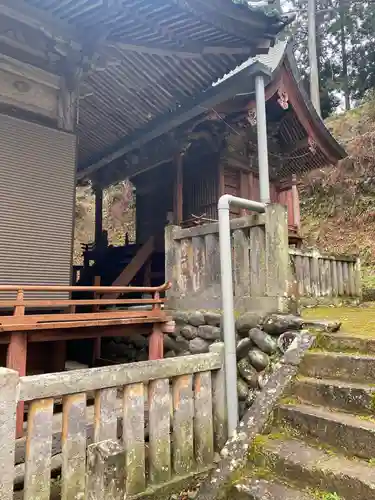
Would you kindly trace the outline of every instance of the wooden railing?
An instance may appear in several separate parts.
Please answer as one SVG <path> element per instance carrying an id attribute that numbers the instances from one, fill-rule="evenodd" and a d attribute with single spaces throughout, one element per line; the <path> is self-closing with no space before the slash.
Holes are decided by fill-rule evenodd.
<path id="1" fill-rule="evenodd" d="M 14 371 L 0 367 L 0 494 L 1 500 L 13 500 L 14 482 L 19 490 L 23 488 L 24 500 L 49 499 L 51 491 L 63 500 L 83 498 L 121 500 L 128 496 L 159 492 L 159 488 L 173 485 L 178 492 L 180 486 L 186 486 L 186 481 L 213 468 L 215 452 L 219 452 L 226 441 L 226 421 L 223 360 L 223 344 L 214 344 L 210 353 L 171 359 L 73 371 L 64 373 L 21 377 Z M 28 422 L 25 427 L 26 437 L 15 442 L 15 409 L 19 402 L 29 402 Z M 53 413 L 56 399 L 62 400 L 62 415 Z M 95 406 L 88 406 L 87 396 L 94 391 Z M 51 471 L 55 477 L 60 473 L 60 480 L 51 480 Z"/>
<path id="2" fill-rule="evenodd" d="M 285 310 L 287 306 L 288 276 L 288 230 L 286 208 L 280 205 L 268 205 L 265 214 L 255 214 L 231 220 L 234 293 L 235 310 L 239 311 L 246 310 Z M 221 309 L 221 283 L 219 237 L 218 223 L 210 223 L 201 226 L 183 229 L 177 226 L 167 226 L 165 235 L 166 255 L 166 278 L 172 282 L 172 287 L 168 295 L 168 303 L 170 307 L 178 309 Z"/>
<path id="3" fill-rule="evenodd" d="M 17 294 L 15 299 L 0 299 L 0 309 L 13 310 L 11 314 L 0 315 L 0 343 L 8 343 L 6 367 L 17 371 L 23 377 L 26 373 L 28 343 L 53 341 L 58 344 L 50 351 L 55 363 L 54 371 L 64 369 L 66 358 L 66 340 L 93 339 L 95 343 L 92 364 L 100 357 L 101 338 L 107 336 L 123 336 L 130 333 L 145 333 L 149 335 L 149 359 L 159 359 L 163 357 L 163 348 L 164 332 L 168 330 L 166 326 L 169 319 L 162 309 L 164 299 L 159 295 L 169 289 L 170 282 L 157 287 L 138 287 L 76 286 L 0 285 L 0 293 Z M 34 292 L 45 294 L 60 292 L 89 292 L 97 297 L 93 299 L 27 299 L 26 294 Z M 134 292 L 152 294 L 152 298 L 120 299 L 102 299 L 100 294 L 112 294 L 116 296 Z M 132 306 L 136 305 L 151 306 L 151 310 L 107 310 L 108 306 Z M 22 403 L 18 409 L 18 419 L 17 436 L 22 432 L 23 410 Z M 68 309 L 68 312 L 50 312 L 46 314 L 35 313 L 43 308 L 48 308 L 53 311 Z M 76 306 L 89 308 L 89 312 L 76 312 Z M 31 313 L 27 314 L 29 308 Z"/>
<path id="4" fill-rule="evenodd" d="M 338 256 L 326 254 L 322 254 L 315 250 L 301 250 L 289 249 L 290 261 L 291 280 L 295 282 L 295 292 L 298 297 L 303 298 L 329 298 L 347 298 L 360 299 L 362 294 L 361 289 L 361 280 L 360 261 L 358 257 L 352 256 Z"/>

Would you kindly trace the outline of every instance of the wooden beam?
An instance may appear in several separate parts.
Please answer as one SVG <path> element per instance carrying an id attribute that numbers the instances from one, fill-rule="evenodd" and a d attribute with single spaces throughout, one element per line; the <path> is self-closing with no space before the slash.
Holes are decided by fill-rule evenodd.
<path id="1" fill-rule="evenodd" d="M 36 8 L 22 0 L 1 0 L 0 5 L 0 15 L 16 21 L 44 33 L 47 37 L 52 38 L 52 32 L 54 37 L 64 40 L 64 42 L 69 42 L 70 45 L 78 50 L 80 49 L 79 38 L 78 33 L 74 30 L 72 26 L 67 26 L 66 23 L 60 22 L 53 16 L 44 10 Z"/>
<path id="2" fill-rule="evenodd" d="M 207 109 L 211 109 L 221 102 L 234 96 L 234 94 L 251 90 L 253 83 L 253 77 L 258 74 L 263 74 L 270 77 L 271 72 L 266 66 L 258 62 L 244 69 L 219 85 L 213 86 L 204 92 L 201 92 L 193 98 L 189 98 L 182 103 L 176 110 L 166 113 L 160 117 L 150 121 L 141 131 L 134 133 L 115 144 L 106 152 L 102 153 L 98 159 L 92 163 L 82 165 L 77 174 L 78 179 L 82 179 L 90 176 L 99 169 L 127 153 L 144 145 L 144 144 L 169 132 L 180 125 L 195 117 L 203 114 Z"/>
<path id="3" fill-rule="evenodd" d="M 125 268 L 115 281 L 114 280 L 113 286 L 124 286 L 128 285 L 137 273 L 146 262 L 151 256 L 154 250 L 154 237 L 150 237 L 147 241 L 138 251 L 131 261 Z M 113 298 L 114 296 L 105 294 L 103 297 L 104 299 Z"/>
<path id="4" fill-rule="evenodd" d="M 246 55 L 250 56 L 252 50 L 247 46 L 237 46 L 233 47 L 217 46 L 206 46 L 201 44 L 188 42 L 180 47 L 170 47 L 165 44 L 157 44 L 137 43 L 129 40 L 129 42 L 113 42 L 108 45 L 109 49 L 113 48 L 121 53 L 129 51 L 144 54 L 158 55 L 162 57 L 168 57 L 175 56 L 186 59 L 198 58 L 205 55 Z"/>

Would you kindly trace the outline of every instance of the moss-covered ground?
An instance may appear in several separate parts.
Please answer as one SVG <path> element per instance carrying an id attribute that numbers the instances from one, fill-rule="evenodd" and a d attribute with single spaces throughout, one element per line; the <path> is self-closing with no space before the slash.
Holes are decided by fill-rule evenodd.
<path id="1" fill-rule="evenodd" d="M 342 322 L 342 326 L 339 333 L 345 333 L 357 336 L 375 337 L 375 303 L 367 303 L 359 307 L 324 307 L 308 308 L 303 311 L 302 316 L 307 319 L 322 320 L 333 320 Z"/>

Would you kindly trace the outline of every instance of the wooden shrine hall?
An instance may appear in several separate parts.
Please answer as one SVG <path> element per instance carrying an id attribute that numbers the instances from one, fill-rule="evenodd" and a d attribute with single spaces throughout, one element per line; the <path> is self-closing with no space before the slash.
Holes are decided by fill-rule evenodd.
<path id="1" fill-rule="evenodd" d="M 218 87 L 212 87 L 212 83 L 252 56 L 266 53 L 274 44 L 278 34 L 291 20 L 291 16 L 281 15 L 273 9 L 269 12 L 255 3 L 226 0 L 155 0 L 81 0 L 0 0 L 0 179 L 1 236 L 0 252 L 0 364 L 16 370 L 21 374 L 64 370 L 68 358 L 79 353 L 91 367 L 101 362 L 101 337 L 141 333 L 148 341 L 149 357 L 154 360 L 163 356 L 163 335 L 171 326 L 163 307 L 165 292 L 169 287 L 162 272 L 152 281 L 139 280 L 139 271 L 163 239 L 162 235 L 173 192 L 166 156 L 162 160 L 166 168 L 165 203 L 153 205 L 156 193 L 161 194 L 159 182 L 152 191 L 156 170 L 137 168 L 138 178 L 150 191 L 148 195 L 139 184 L 138 198 L 148 202 L 139 205 L 138 216 L 145 224 L 135 245 L 125 250 L 111 274 L 101 275 L 96 256 L 81 287 L 72 287 L 72 256 L 76 181 L 90 179 L 99 194 L 103 174 L 110 184 L 115 179 L 113 167 L 120 166 L 124 177 L 134 177 L 127 169 L 143 165 L 148 154 L 162 151 L 164 145 L 183 124 L 231 97 L 234 80 L 239 91 L 244 88 L 245 73 Z M 269 71 L 260 63 L 250 70 L 261 78 Z M 23 402 L 18 409 L 17 432 L 22 434 Z M 150 211 L 149 199 L 155 218 L 147 228 Z M 97 223 L 100 230 L 100 203 L 98 194 Z M 181 147 L 176 147 L 176 157 L 182 158 Z M 158 156 L 153 156 L 152 163 L 150 167 L 156 166 Z M 115 286 L 118 281 L 132 286 Z M 126 266 L 127 276 L 121 276 Z"/>
<path id="2" fill-rule="evenodd" d="M 208 92 L 223 87 L 227 97 L 214 105 L 205 107 L 199 104 L 189 111 L 195 116 L 138 149 L 120 157 L 104 167 L 97 165 L 91 170 L 90 177 L 95 186 L 96 200 L 96 235 L 99 240 L 102 233 L 102 188 L 127 177 L 136 188 L 136 244 L 123 247 L 86 251 L 86 260 L 95 263 L 91 268 L 82 269 L 83 285 L 98 275 L 108 284 L 117 276 L 114 284 L 123 285 L 138 279 L 137 284 L 153 283 L 153 276 L 164 277 L 164 227 L 170 223 L 186 227 L 217 221 L 217 203 L 221 195 L 228 194 L 260 201 L 256 102 L 254 86 L 257 65 L 260 64 L 268 69 L 265 88 L 268 153 L 260 153 L 259 157 L 268 156 L 269 179 L 269 201 L 288 206 L 289 245 L 300 246 L 302 242 L 300 235 L 300 208 L 297 183 L 298 176 L 307 171 L 335 164 L 347 154 L 332 136 L 315 110 L 302 85 L 291 48 L 286 41 L 279 41 L 267 54 L 251 58 L 216 82 Z M 112 272 L 117 255 L 128 258 L 129 266 Z M 244 71 L 247 75 L 238 92 L 238 78 Z M 232 217 L 238 217 L 245 212 L 232 207 Z M 108 269 L 108 260 L 113 268 Z M 85 179 L 84 172 L 80 176 Z"/>

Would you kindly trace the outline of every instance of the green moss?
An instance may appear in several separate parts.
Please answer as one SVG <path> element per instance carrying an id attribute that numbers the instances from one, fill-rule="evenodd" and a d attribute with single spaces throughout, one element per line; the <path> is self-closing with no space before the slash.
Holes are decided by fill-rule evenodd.
<path id="1" fill-rule="evenodd" d="M 292 396 L 287 396 L 283 398 L 279 401 L 280 404 L 285 405 L 297 405 L 299 404 L 299 400 L 296 397 Z"/>
<path id="2" fill-rule="evenodd" d="M 336 493 L 324 492 L 316 490 L 315 490 L 311 492 L 311 493 L 316 500 L 344 500 Z"/>
<path id="3" fill-rule="evenodd" d="M 347 333 L 353 335 L 375 338 L 375 302 L 362 307 L 341 307 L 337 308 L 333 307 L 320 307 L 305 309 L 302 314 L 303 318 L 314 320 L 320 320 L 341 321 L 342 325 L 340 333 Z"/>
<path id="4" fill-rule="evenodd" d="M 371 400 L 370 405 L 371 410 L 375 411 L 375 392 L 372 392 L 371 396 Z"/>

